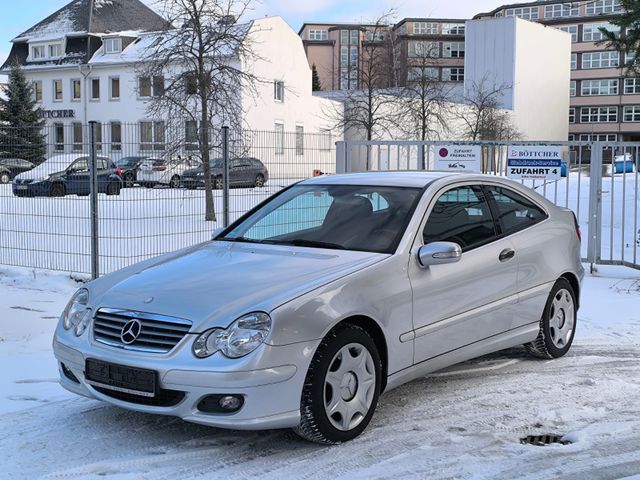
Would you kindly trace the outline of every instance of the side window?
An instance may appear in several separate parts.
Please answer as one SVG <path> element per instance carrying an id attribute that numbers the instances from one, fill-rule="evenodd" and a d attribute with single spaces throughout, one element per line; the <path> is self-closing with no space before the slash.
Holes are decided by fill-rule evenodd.
<path id="1" fill-rule="evenodd" d="M 373 212 L 375 212 L 389 209 L 389 204 L 387 200 L 381 195 L 377 191 L 369 194 L 364 194 L 358 195 L 365 197 L 372 203 Z"/>
<path id="2" fill-rule="evenodd" d="M 88 163 L 86 158 L 81 158 L 74 162 L 69 169 L 69 171 L 75 173 L 88 172 Z"/>
<path id="3" fill-rule="evenodd" d="M 497 207 L 497 213 L 502 229 L 503 233 L 510 234 L 526 228 L 548 218 L 543 209 L 530 200 L 515 192 L 507 188 L 491 186 L 487 188 Z"/>
<path id="4" fill-rule="evenodd" d="M 457 243 L 466 251 L 489 242 L 496 237 L 494 222 L 488 204 L 479 187 L 466 186 L 449 190 L 438 198 L 431 212 L 424 229 L 423 236 L 424 244 L 439 241 L 445 241 Z"/>
<path id="5" fill-rule="evenodd" d="M 108 167 L 107 159 L 98 157 L 97 160 L 98 170 L 106 170 Z"/>

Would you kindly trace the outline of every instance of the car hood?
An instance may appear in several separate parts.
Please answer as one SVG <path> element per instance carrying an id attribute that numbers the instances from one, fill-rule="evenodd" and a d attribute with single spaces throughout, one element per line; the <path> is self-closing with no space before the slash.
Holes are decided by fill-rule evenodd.
<path id="1" fill-rule="evenodd" d="M 183 176 L 201 176 L 205 173 L 203 167 L 197 167 L 199 168 L 189 169 L 185 170 Z M 211 171 L 212 173 L 221 172 L 223 168 L 216 166 L 211 166 Z"/>
<path id="2" fill-rule="evenodd" d="M 167 315 L 191 320 L 194 325 L 192 331 L 199 332 L 211 327 L 226 327 L 239 316 L 254 311 L 271 311 L 280 305 L 316 288 L 387 258 L 387 254 L 269 245 L 249 244 L 215 241 L 166 258 L 160 262 L 149 266 L 147 262 L 125 269 L 131 273 L 127 275 L 117 272 L 97 280 L 98 296 L 91 299 L 94 307 L 111 307 Z"/>
<path id="3" fill-rule="evenodd" d="M 65 170 L 71 162 L 45 162 L 28 171 L 20 174 L 15 177 L 16 179 L 23 180 L 32 180 L 48 176 Z"/>

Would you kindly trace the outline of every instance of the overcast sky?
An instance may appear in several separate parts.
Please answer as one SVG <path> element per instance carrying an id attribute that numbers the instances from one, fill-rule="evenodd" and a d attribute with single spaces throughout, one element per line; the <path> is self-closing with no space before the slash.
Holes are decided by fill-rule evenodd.
<path id="1" fill-rule="evenodd" d="M 251 14 L 254 18 L 269 15 L 281 15 L 297 31 L 305 21 L 327 22 L 338 21 L 371 21 L 390 8 L 396 8 L 399 18 L 408 17 L 436 17 L 469 18 L 478 13 L 491 10 L 507 2 L 496 0 L 262 0 Z M 24 1 L 0 0 L 2 4 L 2 15 L 0 15 L 0 64 L 5 60 L 11 47 L 11 39 L 69 2 L 71 0 L 26 0 L 27 8 Z M 152 5 L 158 0 L 143 0 L 148 4 Z"/>

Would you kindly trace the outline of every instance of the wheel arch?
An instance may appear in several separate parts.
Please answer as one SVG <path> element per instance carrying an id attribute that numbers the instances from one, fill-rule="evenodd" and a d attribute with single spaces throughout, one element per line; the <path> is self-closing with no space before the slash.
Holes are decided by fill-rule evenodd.
<path id="1" fill-rule="evenodd" d="M 386 338 L 382 329 L 376 321 L 370 317 L 363 315 L 353 315 L 342 320 L 332 327 L 330 331 L 333 331 L 347 324 L 354 325 L 363 329 L 371 336 L 378 350 L 380 356 L 382 373 L 381 378 L 381 394 L 385 389 L 387 384 L 388 364 L 388 350 Z"/>
<path id="2" fill-rule="evenodd" d="M 566 279 L 570 284 L 574 292 L 576 300 L 576 308 L 579 308 L 580 298 L 580 283 L 577 276 L 571 272 L 564 272 L 560 278 Z"/>

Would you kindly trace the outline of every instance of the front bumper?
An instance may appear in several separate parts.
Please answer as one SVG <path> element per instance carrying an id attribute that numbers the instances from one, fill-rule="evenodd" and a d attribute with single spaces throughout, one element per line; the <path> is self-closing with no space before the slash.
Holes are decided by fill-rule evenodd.
<path id="1" fill-rule="evenodd" d="M 48 196 L 50 192 L 51 184 L 47 179 L 46 181 L 27 183 L 29 184 L 15 183 L 17 182 L 12 183 L 12 191 L 15 196 Z"/>
<path id="2" fill-rule="evenodd" d="M 195 335 L 188 334 L 175 348 L 177 353 L 164 355 L 143 354 L 90 343 L 85 334 L 84 342 L 79 339 L 64 338 L 69 332 L 57 332 L 53 344 L 54 354 L 58 361 L 61 385 L 68 390 L 80 395 L 105 401 L 120 407 L 143 412 L 177 416 L 187 421 L 216 427 L 253 430 L 294 427 L 299 424 L 301 394 L 309 363 L 320 341 L 307 342 L 277 347 L 264 344 L 246 358 L 234 360 L 222 358 L 220 352 L 207 359 L 195 359 L 190 350 Z M 142 404 L 113 397 L 105 390 L 100 391 L 86 381 L 84 371 L 87 358 L 157 371 L 158 389 L 183 392 L 184 396 L 177 404 L 170 406 L 159 406 Z M 207 413 L 199 410 L 198 405 L 203 398 L 213 394 L 227 394 L 242 395 L 244 399 L 243 407 L 235 413 Z M 72 380 L 68 374 L 69 370 L 77 381 Z"/>

